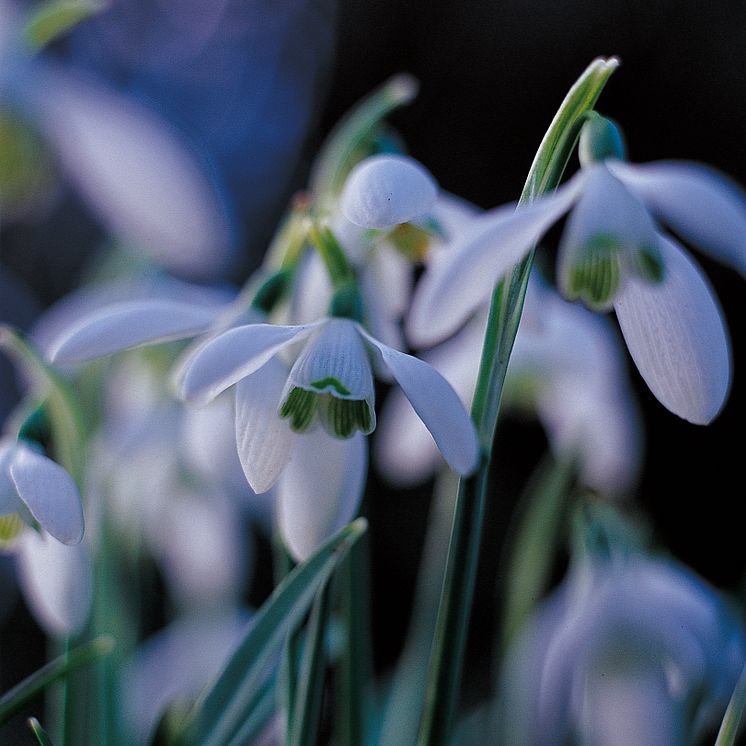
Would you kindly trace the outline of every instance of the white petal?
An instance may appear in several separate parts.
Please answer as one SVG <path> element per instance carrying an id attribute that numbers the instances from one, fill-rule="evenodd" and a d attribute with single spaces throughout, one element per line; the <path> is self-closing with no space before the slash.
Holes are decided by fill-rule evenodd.
<path id="1" fill-rule="evenodd" d="M 318 324 L 295 326 L 284 326 L 268 324 L 252 324 L 231 329 L 201 345 L 184 360 L 176 374 L 180 397 L 199 406 L 206 404 L 227 388 L 260 368 L 281 349 L 309 334 Z"/>
<path id="2" fill-rule="evenodd" d="M 175 128 L 153 111 L 112 89 L 54 70 L 38 81 L 37 98 L 40 120 L 67 173 L 91 209 L 112 233 L 133 248 L 142 250 L 170 269 L 197 277 L 215 276 L 225 270 L 232 248 L 231 225 L 223 199 L 203 164 L 187 146 L 185 140 Z"/>
<path id="3" fill-rule="evenodd" d="M 383 405 L 374 440 L 374 455 L 377 468 L 386 479 L 396 486 L 412 486 L 432 477 L 442 461 L 439 451 L 424 423 L 419 418 L 400 389 L 393 389 L 389 393 Z M 421 358 L 435 368 L 452 386 L 467 407 L 471 402 L 480 361 L 482 341 L 484 334 L 484 319 L 477 317 L 452 338 L 423 354 Z"/>
<path id="4" fill-rule="evenodd" d="M 622 180 L 639 194 L 651 211 L 688 241 L 704 252 L 746 274 L 746 198 L 742 190 L 721 173 L 699 164 L 680 162 L 658 162 L 644 165 L 619 163 L 613 165 L 613 170 Z"/>
<path id="5" fill-rule="evenodd" d="M 34 616 L 47 633 L 59 637 L 76 635 L 84 627 L 90 612 L 92 597 L 92 567 L 88 548 L 83 544 L 68 546 L 45 534 L 40 535 L 33 531 L 25 531 L 18 541 L 16 558 L 19 572 L 19 583 L 27 603 Z"/>
<path id="6" fill-rule="evenodd" d="M 644 205 L 609 170 L 605 164 L 599 164 L 586 170 L 586 175 L 583 193 L 568 219 L 560 242 L 558 258 L 558 284 L 564 295 L 568 295 L 569 277 L 577 257 L 584 255 L 586 245 L 597 237 L 610 237 L 616 240 L 624 252 L 621 258 L 624 267 L 631 266 L 638 249 L 657 246 L 655 226 Z"/>
<path id="7" fill-rule="evenodd" d="M 50 459 L 19 443 L 10 464 L 10 474 L 19 496 L 34 517 L 48 533 L 65 544 L 77 544 L 83 539 L 84 523 L 81 499 L 75 482 L 66 470 Z"/>
<path id="8" fill-rule="evenodd" d="M 372 410 L 374 403 L 374 387 L 371 363 L 367 352 L 357 331 L 356 324 L 350 320 L 333 318 L 327 321 L 314 338 L 308 342 L 298 357 L 289 374 L 285 391 L 287 393 L 294 386 L 317 392 L 334 390 L 333 395 L 343 399 L 365 400 L 369 402 Z M 334 379 L 346 389 L 347 394 L 330 384 L 319 385 L 324 380 Z"/>
<path id="9" fill-rule="evenodd" d="M 75 363 L 145 344 L 150 344 L 192 336 L 206 330 L 218 317 L 219 310 L 174 301 L 158 300 L 141 300 L 115 304 L 101 309 L 81 319 L 62 335 L 50 346 L 50 360 L 59 363 Z"/>
<path id="10" fill-rule="evenodd" d="M 702 271 L 686 253 L 671 240 L 661 237 L 660 244 L 665 264 L 665 278 L 661 284 L 653 285 L 632 279 L 615 302 L 614 307 L 629 350 L 642 376 L 658 400 L 672 412 L 696 424 L 707 424 L 718 414 L 728 395 L 731 378 L 730 342 L 718 302 Z"/>
<path id="11" fill-rule="evenodd" d="M 383 363 L 390 371 L 431 434 L 443 456 L 454 471 L 462 475 L 470 474 L 477 467 L 479 456 L 479 446 L 476 431 L 470 417 L 458 396 L 449 383 L 429 364 L 415 357 L 386 346 L 358 327 L 373 349 L 377 350 Z"/>
<path id="12" fill-rule="evenodd" d="M 264 493 L 276 482 L 289 459 L 295 434 L 290 428 L 287 420 L 278 416 L 277 410 L 287 375 L 287 367 L 277 359 L 273 359 L 252 375 L 239 381 L 236 387 L 236 439 L 239 458 L 246 478 L 256 493 Z"/>
<path id="13" fill-rule="evenodd" d="M 478 306 L 487 301 L 497 282 L 528 253 L 532 246 L 541 236 L 571 205 L 581 187 L 583 174 L 579 174 L 556 192 L 517 209 L 515 204 L 505 205 L 475 217 L 467 230 L 444 251 L 437 262 L 428 267 L 416 288 L 406 328 L 408 338 L 415 346 L 428 346 L 440 341 L 458 328 Z"/>
<path id="14" fill-rule="evenodd" d="M 380 155 L 366 159 L 353 168 L 345 183 L 341 198 L 341 210 L 345 217 L 354 224 L 368 228 L 381 228 L 407 222 L 426 213 L 434 204 L 437 194 L 437 184 L 425 168 L 409 157 L 394 155 Z"/>
<path id="15" fill-rule="evenodd" d="M 299 436 L 296 440 L 291 459 L 278 483 L 277 506 L 279 527 L 289 551 L 299 562 L 307 559 L 324 541 L 356 517 L 365 486 L 367 473 L 367 441 L 360 432 L 347 439 L 332 438 L 320 429 L 312 433 Z"/>

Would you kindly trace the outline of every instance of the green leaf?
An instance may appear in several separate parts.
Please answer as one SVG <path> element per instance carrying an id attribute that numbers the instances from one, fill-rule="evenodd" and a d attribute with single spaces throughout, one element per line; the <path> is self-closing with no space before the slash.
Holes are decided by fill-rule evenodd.
<path id="1" fill-rule="evenodd" d="M 24 706 L 47 687 L 66 676 L 73 670 L 90 663 L 110 653 L 114 647 L 114 639 L 105 635 L 97 638 L 74 649 L 68 653 L 57 658 L 39 669 L 3 695 L 0 699 L 0 725 L 6 722 Z"/>
<path id="2" fill-rule="evenodd" d="M 49 419 L 52 435 L 53 457 L 67 470 L 81 487 L 84 473 L 85 429 L 81 412 L 76 396 L 67 382 L 43 360 L 39 353 L 27 339 L 17 330 L 7 325 L 0 324 L 0 349 L 5 349 L 13 358 L 18 365 L 27 371 L 36 390 L 37 397 L 43 400 L 43 404 Z"/>
<path id="3" fill-rule="evenodd" d="M 40 746 L 54 746 L 50 738 L 37 719 L 31 716 L 28 721 L 29 726 L 34 734 Z"/>
<path id="4" fill-rule="evenodd" d="M 24 36 L 27 43 L 33 50 L 39 50 L 89 17 L 100 12 L 108 7 L 107 3 L 96 0 L 49 0 L 33 10 L 25 25 Z"/>
<path id="5" fill-rule="evenodd" d="M 327 585 L 320 590 L 315 599 L 304 642 L 300 673 L 300 677 L 294 699 L 294 710 L 289 725 L 289 734 L 288 743 L 292 746 L 312 746 L 316 745 L 320 718 L 325 668 L 325 645 L 329 606 L 329 586 Z"/>
<path id="6" fill-rule="evenodd" d="M 744 709 L 746 708 L 746 666 L 744 666 L 725 713 L 716 739 L 715 746 L 735 746 Z"/>
<path id="7" fill-rule="evenodd" d="M 419 746 L 438 746 L 449 742 L 451 728 L 459 699 L 464 653 L 479 560 L 480 545 L 489 481 L 491 452 L 497 423 L 505 376 L 522 312 L 534 250 L 505 278 L 498 283 L 492 295 L 480 366 L 471 410 L 482 448 L 482 457 L 476 472 L 460 481 L 456 503 L 446 571 L 433 644 L 425 703 L 418 741 Z M 619 62 L 616 58 L 606 59 L 598 58 L 587 67 L 564 98 L 539 147 L 519 201 L 530 202 L 558 186 L 577 141 L 583 123 Z"/>
<path id="8" fill-rule="evenodd" d="M 301 623 L 316 595 L 326 583 L 349 547 L 367 531 L 367 521 L 358 518 L 330 539 L 307 561 L 295 567 L 276 588 L 252 621 L 245 637 L 214 683 L 205 691 L 196 704 L 193 714 L 196 742 L 202 746 L 223 746 L 231 742 L 250 712 L 248 708 L 262 687 L 271 659 L 279 653 L 287 636 Z"/>

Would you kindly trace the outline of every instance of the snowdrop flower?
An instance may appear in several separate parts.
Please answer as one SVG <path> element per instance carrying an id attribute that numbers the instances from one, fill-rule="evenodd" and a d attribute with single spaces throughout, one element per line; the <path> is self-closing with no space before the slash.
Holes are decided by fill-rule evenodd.
<path id="1" fill-rule="evenodd" d="M 15 538 L 24 527 L 24 523 L 32 526 L 37 524 L 57 540 L 68 545 L 79 544 L 84 534 L 84 521 L 81 499 L 75 482 L 65 469 L 36 450 L 31 444 L 4 436 L 0 441 L 0 523 L 8 539 Z"/>
<path id="2" fill-rule="evenodd" d="M 329 226 L 356 271 L 366 313 L 366 325 L 374 336 L 390 346 L 401 347 L 405 344 L 400 329 L 400 320 L 409 304 L 413 283 L 413 266 L 437 239 L 430 228 L 419 225 L 439 212 L 438 205 L 444 200 L 432 175 L 420 164 L 407 155 L 371 155 L 352 168 L 339 197 L 326 216 Z M 315 320 L 326 314 L 333 292 L 327 271 L 316 251 L 306 254 L 301 265 L 292 304 L 291 317 L 294 323 L 306 323 Z"/>
<path id="3" fill-rule="evenodd" d="M 557 191 L 526 206 L 505 205 L 478 216 L 447 260 L 425 275 L 418 288 L 408 322 L 408 335 L 420 345 L 433 344 L 455 330 L 489 295 L 496 282 L 512 268 L 556 221 L 571 209 L 559 248 L 557 285 L 568 300 L 581 300 L 592 309 L 615 311 L 631 355 L 651 391 L 669 410 L 692 422 L 706 425 L 720 412 L 729 391 L 731 375 L 730 344 L 717 299 L 702 271 L 672 237 L 662 234 L 658 220 L 717 259 L 746 273 L 746 199 L 719 174 L 691 164 L 670 162 L 636 165 L 623 161 L 621 138 L 612 123 L 598 116 L 585 123 L 581 139 L 581 171 Z"/>
<path id="4" fill-rule="evenodd" d="M 380 373 L 393 376 L 430 432 L 449 465 L 463 475 L 475 469 L 478 456 L 478 444 L 473 424 L 453 389 L 431 366 L 412 356 L 389 347 L 377 340 L 351 319 L 328 317 L 312 324 L 292 326 L 262 324 L 237 327 L 213 338 L 186 359 L 178 375 L 181 397 L 197 405 L 206 404 L 227 388 L 236 385 L 236 419 L 239 454 L 250 484 L 259 492 L 269 488 L 276 481 L 289 459 L 294 437 L 318 423 L 334 438 L 348 438 L 358 432 L 368 435 L 376 424 L 372 356 Z M 290 371 L 278 358 L 278 353 L 296 347 L 296 355 Z"/>
<path id="5" fill-rule="evenodd" d="M 578 459 L 581 480 L 589 487 L 609 496 L 627 494 L 638 475 L 642 453 L 641 429 L 627 379 L 619 342 L 606 320 L 574 304 L 567 302 L 542 281 L 535 268 L 530 281 L 522 319 L 507 375 L 504 396 L 506 407 L 535 412 L 546 430 L 550 447 L 558 454 L 575 454 Z M 430 478 L 440 463 L 440 458 L 424 428 L 413 416 L 400 393 L 393 390 L 384 404 L 374 454 L 377 467 L 388 480 L 397 485 L 412 485 Z M 474 392 L 486 324 L 486 313 L 483 309 L 453 337 L 423 353 L 422 357 L 443 374 L 465 403 L 470 403 Z"/>
<path id="6" fill-rule="evenodd" d="M 671 562 L 635 556 L 610 560 L 597 558 L 574 566 L 558 590 L 547 599 L 511 647 L 501 675 L 497 743 L 562 744 L 570 742 L 606 746 L 629 744 L 688 744 L 721 717 L 746 658 L 743 628 L 715 591 L 687 570 Z"/>

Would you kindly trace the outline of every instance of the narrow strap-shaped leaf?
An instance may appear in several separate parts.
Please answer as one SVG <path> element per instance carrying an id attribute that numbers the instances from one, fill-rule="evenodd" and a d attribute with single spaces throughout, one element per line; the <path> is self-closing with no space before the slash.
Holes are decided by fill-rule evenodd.
<path id="1" fill-rule="evenodd" d="M 247 714 L 240 728 L 226 746 L 245 746 L 252 743 L 261 730 L 267 726 L 276 708 L 276 677 L 268 677 L 263 683 L 247 710 Z"/>
<path id="2" fill-rule="evenodd" d="M 203 746 L 222 746 L 230 741 L 241 727 L 247 703 L 252 700 L 266 675 L 266 670 L 271 658 L 279 653 L 286 638 L 300 623 L 320 588 L 328 581 L 337 564 L 349 546 L 363 535 L 368 527 L 366 519 L 358 519 L 344 528 L 328 541 L 308 560 L 294 568 L 278 586 L 253 619 L 246 635 L 220 675 L 199 700 L 194 711 L 197 733 L 197 742 Z"/>
<path id="3" fill-rule="evenodd" d="M 725 713 L 716 739 L 715 746 L 735 746 L 744 709 L 746 709 L 746 666 L 744 666 Z"/>
<path id="4" fill-rule="evenodd" d="M 47 687 L 65 676 L 71 671 L 81 666 L 86 665 L 111 652 L 114 646 L 114 640 L 109 636 L 103 635 L 74 649 L 68 653 L 57 658 L 36 671 L 0 697 L 0 724 L 4 723 L 21 709 L 27 703 Z"/>
<path id="5" fill-rule="evenodd" d="M 291 746 L 315 746 L 319 729 L 326 657 L 325 652 L 326 633 L 329 611 L 329 599 L 330 591 L 328 583 L 317 594 L 306 631 L 298 685 L 294 705 L 294 711 L 288 729 L 287 743 Z"/>
<path id="6" fill-rule="evenodd" d="M 49 736 L 35 717 L 31 717 L 28 721 L 29 727 L 30 727 L 40 746 L 54 746 Z"/>
<path id="7" fill-rule="evenodd" d="M 520 320 L 533 257 L 533 249 L 526 259 L 496 286 L 492 296 L 480 366 L 471 412 L 479 437 L 482 455 L 476 472 L 460 481 L 448 554 L 448 558 L 431 657 L 430 670 L 418 742 L 419 746 L 439 746 L 448 742 L 454 715 L 458 704 L 467 634 L 479 560 L 479 550 L 489 479 L 491 453 L 506 372 Z M 619 62 L 614 58 L 608 60 L 599 58 L 589 65 L 565 97 L 540 145 L 519 201 L 528 202 L 557 187 L 576 143 L 582 124 Z"/>

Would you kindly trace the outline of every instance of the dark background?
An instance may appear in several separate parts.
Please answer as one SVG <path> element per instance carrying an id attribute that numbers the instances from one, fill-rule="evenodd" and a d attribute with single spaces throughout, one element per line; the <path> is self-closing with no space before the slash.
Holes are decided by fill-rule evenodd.
<path id="1" fill-rule="evenodd" d="M 412 154 L 429 168 L 443 188 L 486 208 L 517 198 L 542 136 L 568 88 L 594 57 L 616 55 L 622 61 L 599 100 L 598 111 L 616 119 L 624 129 L 632 162 L 676 157 L 707 162 L 746 185 L 746 2 L 681 2 L 676 0 L 620 2 L 509 0 L 502 2 L 365 2 L 346 0 L 339 4 L 337 46 L 328 96 L 310 138 L 308 154 L 349 107 L 392 74 L 407 70 L 421 82 L 420 94 L 413 103 L 390 117 Z M 631 374 L 644 415 L 647 445 L 644 470 L 635 499 L 650 521 L 655 542 L 721 589 L 746 597 L 746 567 L 742 516 L 744 452 L 744 369 L 743 278 L 698 254 L 720 298 L 731 331 L 735 372 L 731 396 L 723 412 L 710 427 L 697 427 L 678 419 L 657 403 L 632 367 Z M 390 490 L 373 473 L 366 503 L 371 523 L 373 587 L 373 616 L 377 661 L 382 669 L 391 664 L 402 642 L 415 579 L 429 498 L 429 485 L 403 493 Z M 485 556 L 474 618 L 471 664 L 476 675 L 483 672 L 484 646 L 495 630 L 495 582 L 501 541 L 520 486 L 540 457 L 545 442 L 537 426 L 511 421 L 501 428 L 495 459 L 496 482 L 502 486 L 490 503 L 484 541 Z M 41 306 L 51 302 L 76 281 L 74 261 L 67 278 L 16 267 L 26 281 L 37 288 Z M 254 592 L 260 595 L 269 577 L 260 572 Z"/>

